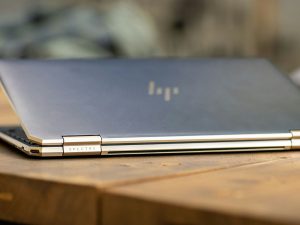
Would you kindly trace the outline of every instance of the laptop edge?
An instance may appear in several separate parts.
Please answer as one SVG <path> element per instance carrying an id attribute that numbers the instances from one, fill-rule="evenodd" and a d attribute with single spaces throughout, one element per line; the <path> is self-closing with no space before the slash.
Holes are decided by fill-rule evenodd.
<path id="1" fill-rule="evenodd" d="M 70 136 L 59 139 L 46 139 L 42 140 L 31 136 L 24 128 L 21 121 L 21 126 L 27 137 L 33 144 L 24 143 L 24 141 L 14 138 L 0 130 L 0 138 L 28 155 L 34 156 L 45 157 L 77 156 L 84 155 L 136 155 L 159 154 L 182 154 L 201 153 L 224 152 L 237 152 L 260 151 L 274 151 L 291 150 L 297 148 L 297 143 L 300 147 L 300 131 L 292 131 L 289 133 L 253 134 L 210 135 L 188 136 L 168 136 L 146 137 L 107 138 L 103 139 L 99 136 Z M 0 86 L 5 94 L 13 110 L 15 111 L 14 106 L 1 81 Z M 296 142 L 299 136 L 299 143 Z"/>
<path id="2" fill-rule="evenodd" d="M 127 137 L 109 137 L 103 138 L 99 135 L 77 135 L 64 136 L 60 139 L 42 139 L 32 136 L 21 123 L 21 126 L 26 134 L 31 143 L 25 141 L 12 136 L 4 130 L 0 130 L 0 139 L 14 146 L 29 155 L 43 157 L 77 156 L 84 155 L 145 155 L 149 154 L 200 153 L 223 152 L 236 152 L 259 151 L 278 151 L 300 149 L 300 131 L 296 130 L 292 130 L 286 133 L 229 134 L 219 135 L 183 135 L 175 136 Z M 19 116 L 15 109 L 13 102 L 6 90 L 5 85 L 0 81 L 1 87 L 15 112 Z M 10 127 L 6 129 L 15 129 Z M 21 122 L 23 118 L 19 118 Z"/>

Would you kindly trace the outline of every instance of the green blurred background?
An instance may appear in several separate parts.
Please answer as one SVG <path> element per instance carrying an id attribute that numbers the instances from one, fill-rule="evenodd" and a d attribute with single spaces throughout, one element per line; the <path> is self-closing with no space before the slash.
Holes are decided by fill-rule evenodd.
<path id="1" fill-rule="evenodd" d="M 0 0 L 0 58 L 69 58 L 124 57 L 136 58 L 147 57 L 264 57 L 269 59 L 287 74 L 295 74 L 300 67 L 300 31 L 298 23 L 300 19 L 300 0 L 165 0 L 161 1 L 149 0 L 100 0 L 96 1 L 48 0 Z"/>

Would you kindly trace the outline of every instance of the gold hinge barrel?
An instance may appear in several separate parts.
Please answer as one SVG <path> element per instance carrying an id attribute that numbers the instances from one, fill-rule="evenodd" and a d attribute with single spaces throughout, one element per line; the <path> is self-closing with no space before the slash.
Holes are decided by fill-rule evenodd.
<path id="1" fill-rule="evenodd" d="M 292 130 L 291 132 L 292 136 L 291 143 L 291 149 L 300 149 L 300 130 Z"/>
<path id="2" fill-rule="evenodd" d="M 63 154 L 72 156 L 73 155 L 101 155 L 101 144 L 102 140 L 100 136 L 63 136 Z"/>

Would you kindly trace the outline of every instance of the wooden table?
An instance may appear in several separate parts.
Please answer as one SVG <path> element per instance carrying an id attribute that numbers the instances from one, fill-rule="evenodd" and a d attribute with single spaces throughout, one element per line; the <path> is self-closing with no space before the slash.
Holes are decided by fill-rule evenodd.
<path id="1" fill-rule="evenodd" d="M 25 156 L 4 143 L 0 142 L 0 220 L 34 224 L 82 224 L 141 225 L 164 224 L 169 225 L 218 224 L 300 224 L 300 152 L 215 154 L 159 156 L 92 158 L 38 159 Z M 18 122 L 1 93 L 0 98 L 0 124 L 14 124 Z"/>

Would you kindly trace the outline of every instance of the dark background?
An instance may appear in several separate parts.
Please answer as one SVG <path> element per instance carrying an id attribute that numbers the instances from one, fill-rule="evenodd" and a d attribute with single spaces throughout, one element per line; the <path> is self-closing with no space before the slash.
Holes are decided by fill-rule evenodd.
<path id="1" fill-rule="evenodd" d="M 286 74 L 294 74 L 300 67 L 300 30 L 298 25 L 300 18 L 300 1 L 296 0 L 174 0 L 102 0 L 95 1 L 47 0 L 0 0 L 0 58 L 63 58 L 128 57 L 134 58 L 149 57 L 267 57 Z"/>

